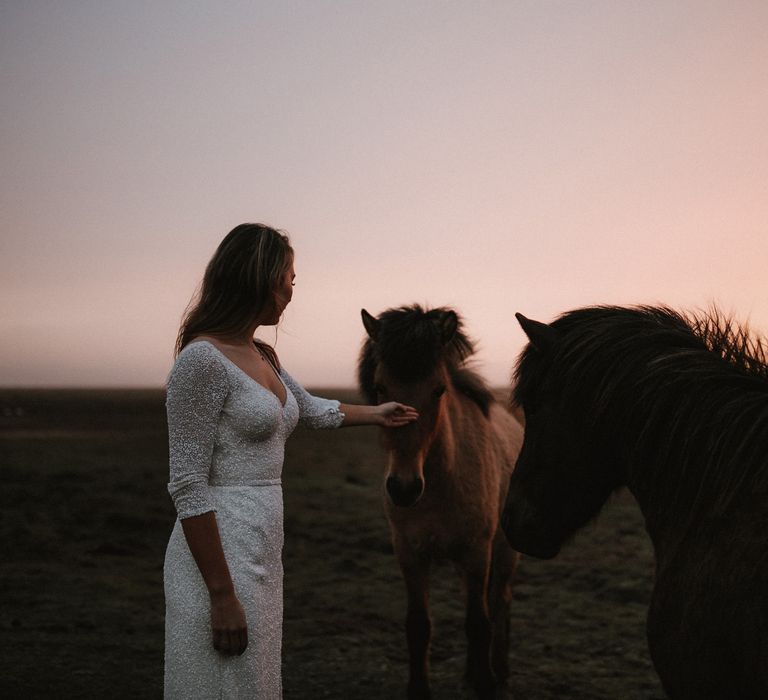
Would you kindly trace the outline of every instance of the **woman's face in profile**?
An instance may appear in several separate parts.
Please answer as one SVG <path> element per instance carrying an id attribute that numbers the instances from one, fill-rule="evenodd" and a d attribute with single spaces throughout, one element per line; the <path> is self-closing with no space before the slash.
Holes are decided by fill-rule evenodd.
<path id="1" fill-rule="evenodd" d="M 295 274 L 293 260 L 291 260 L 290 264 L 279 280 L 277 285 L 274 290 L 274 307 L 275 317 L 273 323 L 277 323 L 285 309 L 292 299 Z"/>

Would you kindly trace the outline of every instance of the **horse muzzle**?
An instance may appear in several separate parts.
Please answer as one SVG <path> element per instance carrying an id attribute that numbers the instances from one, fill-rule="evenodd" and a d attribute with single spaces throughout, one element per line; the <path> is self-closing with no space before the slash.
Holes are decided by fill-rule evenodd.
<path id="1" fill-rule="evenodd" d="M 409 507 L 414 505 L 422 496 L 424 489 L 424 480 L 419 477 L 406 481 L 394 476 L 391 476 L 386 479 L 385 485 L 386 491 L 391 501 L 395 506 L 402 507 Z"/>
<path id="2" fill-rule="evenodd" d="M 500 525 L 511 547 L 520 553 L 542 559 L 553 559 L 561 550 L 562 539 L 554 534 L 549 526 L 529 507 L 515 508 L 508 505 L 502 512 Z"/>

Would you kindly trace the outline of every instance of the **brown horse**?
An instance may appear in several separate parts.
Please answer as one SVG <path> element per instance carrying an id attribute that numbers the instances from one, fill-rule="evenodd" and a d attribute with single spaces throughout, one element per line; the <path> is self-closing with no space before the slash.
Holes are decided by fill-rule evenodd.
<path id="1" fill-rule="evenodd" d="M 429 698 L 428 651 L 431 633 L 428 599 L 430 562 L 441 555 L 453 561 L 462 574 L 466 598 L 467 680 L 481 698 L 492 698 L 508 675 L 509 611 L 511 580 L 519 555 L 509 547 L 498 525 L 507 485 L 522 443 L 522 425 L 495 399 L 480 377 L 463 365 L 475 348 L 462 330 L 458 313 L 444 308 L 425 310 L 416 305 L 384 311 L 377 319 L 362 309 L 363 324 L 369 336 L 363 347 L 359 364 L 359 384 L 370 403 L 394 400 L 414 406 L 421 416 L 415 424 L 402 428 L 381 430 L 388 458 L 384 503 L 396 554 L 407 588 L 406 632 L 410 664 L 408 698 Z"/>
<path id="2" fill-rule="evenodd" d="M 502 525 L 515 549 L 544 559 L 555 556 L 566 539 L 597 514 L 612 491 L 625 484 L 638 501 L 656 554 L 656 576 L 646 626 L 651 657 L 667 694 L 676 700 L 768 699 L 768 366 L 762 343 L 715 312 L 701 318 L 687 317 L 664 307 L 592 307 L 567 312 L 548 325 L 517 316 L 530 341 L 517 363 L 515 401 L 524 408 L 526 426 L 524 445 L 512 477 Z"/>

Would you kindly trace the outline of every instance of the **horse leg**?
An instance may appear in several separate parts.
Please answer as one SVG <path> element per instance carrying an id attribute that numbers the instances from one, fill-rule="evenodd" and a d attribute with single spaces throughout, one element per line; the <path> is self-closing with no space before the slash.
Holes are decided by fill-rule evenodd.
<path id="1" fill-rule="evenodd" d="M 428 609 L 429 589 L 429 559 L 400 549 L 398 553 L 399 562 L 406 586 L 407 598 L 406 634 L 409 656 L 409 676 L 407 696 L 409 700 L 427 700 L 431 697 L 428 678 L 428 653 L 431 635 L 431 622 Z"/>
<path id="2" fill-rule="evenodd" d="M 465 626 L 468 643 L 467 666 L 466 672 L 467 680 L 482 700 L 494 698 L 496 685 L 490 662 L 490 650 L 492 631 L 488 610 L 487 596 L 490 562 L 490 545 L 464 568 L 464 579 L 466 599 L 466 617 Z"/>
<path id="3" fill-rule="evenodd" d="M 510 548 L 504 537 L 496 537 L 494 543 L 494 549 L 489 580 L 488 607 L 492 626 L 491 657 L 491 666 L 497 681 L 505 681 L 509 674 L 509 664 L 508 659 L 510 639 L 510 633 L 509 610 L 512 597 L 512 588 L 511 581 L 519 559 L 519 554 Z"/>

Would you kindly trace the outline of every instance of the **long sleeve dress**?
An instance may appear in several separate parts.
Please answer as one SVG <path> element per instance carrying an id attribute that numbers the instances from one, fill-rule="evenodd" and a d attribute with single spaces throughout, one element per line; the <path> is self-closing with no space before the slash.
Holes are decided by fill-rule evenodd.
<path id="1" fill-rule="evenodd" d="M 281 646 L 283 606 L 283 502 L 281 480 L 285 442 L 299 421 L 311 428 L 339 427 L 344 418 L 339 402 L 311 396 L 282 369 L 280 374 L 287 391 L 284 405 L 274 393 L 258 383 L 207 341 L 196 341 L 183 348 L 169 376 L 166 401 L 169 431 L 170 481 L 168 488 L 178 513 L 166 552 L 164 574 L 166 606 L 164 698 L 184 700 L 243 699 L 275 700 L 281 697 Z M 249 645 L 242 656 L 225 656 L 212 647 L 209 593 L 186 542 L 179 520 L 215 510 L 222 545 L 237 595 L 246 613 Z"/>

